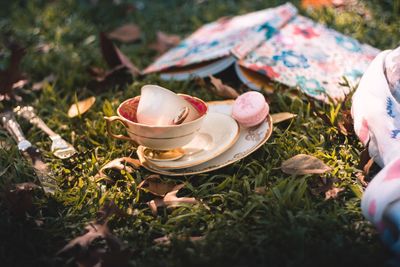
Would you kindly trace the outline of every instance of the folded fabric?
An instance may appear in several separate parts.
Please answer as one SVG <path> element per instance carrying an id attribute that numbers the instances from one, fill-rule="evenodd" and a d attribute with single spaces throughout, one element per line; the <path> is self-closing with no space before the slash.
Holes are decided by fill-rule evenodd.
<path id="1" fill-rule="evenodd" d="M 152 64 L 144 70 L 144 73 L 158 72 L 173 67 L 181 67 L 217 59 L 223 57 L 230 55 L 235 55 L 239 57 L 246 54 L 268 36 L 275 32 L 297 14 L 297 10 L 291 3 L 287 3 L 277 7 L 254 12 L 239 16 L 222 18 L 214 22 L 204 25 L 184 40 L 176 47 L 170 50 L 159 58 Z"/>
<path id="2" fill-rule="evenodd" d="M 363 144 L 367 146 L 370 156 L 383 168 L 374 178 L 370 183 L 365 191 L 361 204 L 362 210 L 365 217 L 376 225 L 382 236 L 383 241 L 396 253 L 400 253 L 400 131 L 400 104 L 399 100 L 400 64 L 400 47 L 392 51 L 389 50 L 381 52 L 372 62 L 363 76 L 357 90 L 354 94 L 352 100 L 352 113 L 354 120 L 354 126 L 356 133 Z"/>
<path id="3" fill-rule="evenodd" d="M 320 100 L 328 101 L 328 98 L 341 99 L 349 92 L 349 87 L 341 87 L 339 84 L 344 76 L 353 84 L 357 83 L 371 61 L 379 52 L 379 50 L 368 45 L 359 43 L 358 41 L 305 17 L 298 15 L 283 27 L 273 36 L 253 51 L 246 57 L 239 62 L 240 65 L 263 74 L 276 81 L 292 87 L 296 86 L 305 93 Z"/>

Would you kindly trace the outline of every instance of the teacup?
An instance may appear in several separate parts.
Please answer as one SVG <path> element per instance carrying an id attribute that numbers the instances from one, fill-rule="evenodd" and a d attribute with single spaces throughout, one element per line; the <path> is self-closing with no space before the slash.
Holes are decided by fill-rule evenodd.
<path id="1" fill-rule="evenodd" d="M 110 136 L 117 139 L 128 140 L 151 149 L 158 150 L 170 150 L 182 147 L 190 142 L 194 138 L 201 127 L 208 110 L 207 104 L 205 102 L 198 98 L 182 94 L 177 94 L 182 98 L 190 103 L 192 108 L 194 108 L 199 115 L 197 119 L 177 125 L 166 125 L 160 126 L 143 124 L 137 122 L 137 110 L 140 99 L 140 96 L 128 99 L 119 105 L 117 112 L 118 116 L 105 117 L 107 124 L 107 131 Z M 125 127 L 129 136 L 118 134 L 114 134 L 111 129 L 111 126 L 114 121 L 120 121 Z"/>
<path id="2" fill-rule="evenodd" d="M 197 119 L 199 115 L 198 111 L 188 102 L 183 98 L 168 89 L 155 85 L 146 85 L 141 88 L 141 96 L 137 111 L 137 122 L 144 124 L 157 126 L 166 125 L 172 125 L 179 116 L 186 111 L 186 116 L 182 118 L 181 123 L 188 122 Z"/>

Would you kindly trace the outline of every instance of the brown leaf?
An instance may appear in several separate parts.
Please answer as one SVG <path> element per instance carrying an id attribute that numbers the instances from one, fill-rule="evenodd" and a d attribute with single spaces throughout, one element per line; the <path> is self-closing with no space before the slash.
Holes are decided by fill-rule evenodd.
<path id="1" fill-rule="evenodd" d="M 332 188 L 325 192 L 325 200 L 332 199 L 330 198 L 334 199 L 337 198 L 338 194 L 344 190 L 344 188 L 342 188 L 332 187 Z"/>
<path id="2" fill-rule="evenodd" d="M 321 174 L 331 170 L 331 168 L 317 158 L 313 156 L 303 154 L 299 154 L 283 162 L 281 166 L 282 171 L 288 174 L 300 175 L 307 174 Z"/>
<path id="3" fill-rule="evenodd" d="M 114 68 L 118 67 L 121 65 L 125 67 L 133 76 L 134 77 L 140 75 L 140 70 L 135 66 L 133 64 L 111 41 L 104 33 L 100 33 L 100 43 L 102 54 L 109 67 L 113 69 Z"/>
<path id="4" fill-rule="evenodd" d="M 101 214 L 94 223 L 90 223 L 85 228 L 87 232 L 73 239 L 57 253 L 57 255 L 74 259 L 78 266 L 100 266 L 104 267 L 109 266 L 127 266 L 129 258 L 131 253 L 117 237 L 112 233 L 107 224 L 109 216 L 118 213 L 117 209 L 119 210 L 113 202 L 107 202 L 100 210 L 98 214 Z M 93 242 L 102 240 L 106 242 L 99 242 Z"/>
<path id="5" fill-rule="evenodd" d="M 114 255 L 119 255 L 125 250 L 122 242 L 115 236 L 112 233 L 107 225 L 108 224 L 95 224 L 91 223 L 85 228 L 87 232 L 84 234 L 72 240 L 57 253 L 57 255 L 62 256 L 73 257 L 79 266 L 106 266 L 102 264 L 104 257 L 112 257 L 118 259 Z M 106 248 L 100 245 L 94 244 L 94 240 L 104 240 Z M 124 265 L 118 265 L 121 266 L 126 266 L 126 262 Z M 102 265 L 95 265 L 100 264 Z"/>
<path id="6" fill-rule="evenodd" d="M 345 110 L 340 113 L 341 117 L 339 120 L 338 119 L 337 126 L 342 134 L 347 136 L 348 135 L 352 134 L 353 135 L 355 134 L 354 130 L 353 121 L 351 114 L 351 113 L 349 110 Z"/>
<path id="7" fill-rule="evenodd" d="M 103 172 L 108 169 L 124 170 L 130 173 L 133 172 L 132 166 L 134 169 L 138 169 L 141 165 L 139 160 L 128 157 L 120 157 L 122 158 L 117 158 L 109 162 L 102 167 L 96 175 L 96 177 L 104 177 L 108 176 Z M 131 165 L 132 167 L 128 166 Z M 126 164 L 128 163 L 129 165 Z"/>
<path id="8" fill-rule="evenodd" d="M 33 191 L 39 187 L 35 184 L 31 182 L 23 183 L 16 184 L 7 189 L 4 195 L 5 197 L 5 201 L 10 211 L 14 216 L 19 217 L 24 216 L 26 212 L 30 211 L 33 207 Z"/>
<path id="9" fill-rule="evenodd" d="M 266 193 L 266 189 L 268 189 L 264 186 L 260 186 L 262 187 L 256 187 L 254 190 L 255 193 L 258 194 L 264 194 Z"/>
<path id="10" fill-rule="evenodd" d="M 158 175 L 148 175 L 136 188 L 148 191 L 153 194 L 159 196 L 164 196 L 169 192 L 174 189 L 175 185 L 172 183 L 165 182 L 161 181 L 161 177 Z"/>
<path id="11" fill-rule="evenodd" d="M 14 98 L 13 89 L 15 84 L 22 80 L 23 80 L 23 76 L 20 70 L 20 64 L 22 59 L 25 54 L 25 49 L 16 44 L 12 44 L 10 48 L 11 50 L 11 54 L 8 67 L 4 70 L 0 70 L 0 101 L 4 99 L 9 99 Z"/>
<path id="12" fill-rule="evenodd" d="M 126 24 L 113 30 L 112 32 L 108 33 L 108 37 L 111 39 L 117 40 L 126 43 L 133 42 L 139 40 L 141 36 L 141 32 L 139 27 L 135 24 L 131 23 L 130 24 Z"/>
<path id="13" fill-rule="evenodd" d="M 68 117 L 72 118 L 83 114 L 89 110 L 92 107 L 96 100 L 96 98 L 92 96 L 92 97 L 87 98 L 76 103 L 71 105 L 68 111 Z"/>
<path id="14" fill-rule="evenodd" d="M 296 117 L 297 115 L 292 113 L 286 112 L 283 112 L 279 113 L 271 114 L 272 120 L 274 124 L 275 124 L 291 119 Z"/>
<path id="15" fill-rule="evenodd" d="M 334 1 L 332 0 L 302 0 L 301 3 L 302 7 L 305 8 L 319 8 L 323 7 L 332 6 Z"/>
<path id="16" fill-rule="evenodd" d="M 153 240 L 154 243 L 158 245 L 164 246 L 168 246 L 172 243 L 171 242 L 172 237 L 167 235 L 167 236 L 160 237 Z M 179 240 L 185 241 L 185 240 L 193 242 L 204 240 L 205 237 L 203 236 L 177 236 L 179 237 L 175 237 Z"/>
<path id="17" fill-rule="evenodd" d="M 176 207 L 182 204 L 195 204 L 199 202 L 194 198 L 192 197 L 177 197 L 177 194 L 180 189 L 184 187 L 184 184 L 180 184 L 173 187 L 172 191 L 168 192 L 161 200 L 161 198 L 157 198 L 153 200 L 151 200 L 148 204 L 149 206 L 152 211 L 153 215 L 156 215 L 159 207 Z"/>
<path id="18" fill-rule="evenodd" d="M 238 97 L 239 95 L 239 94 L 236 90 L 231 87 L 227 85 L 223 84 L 221 80 L 212 76 L 209 76 L 210 80 L 214 87 L 213 92 L 217 95 L 225 98 L 229 98 L 234 99 Z"/>
<path id="19" fill-rule="evenodd" d="M 50 74 L 41 81 L 39 82 L 37 82 L 32 85 L 32 89 L 33 91 L 37 91 L 41 90 L 44 86 L 45 85 L 54 81 L 55 81 L 56 77 L 54 74 Z"/>
<path id="20" fill-rule="evenodd" d="M 15 89 L 22 88 L 27 84 L 28 84 L 29 81 L 27 79 L 23 79 L 21 80 L 17 81 L 19 82 L 14 83 L 12 89 Z"/>
<path id="21" fill-rule="evenodd" d="M 156 42 L 149 45 L 149 48 L 155 50 L 160 54 L 164 53 L 165 52 L 171 48 L 174 47 L 180 43 L 181 39 L 178 35 L 170 35 L 160 31 L 158 31 L 157 34 L 157 38 Z"/>
<path id="22" fill-rule="evenodd" d="M 365 187 L 368 185 L 368 182 L 365 181 L 365 175 L 360 172 L 358 172 L 357 174 L 356 172 L 356 177 L 359 182 Z"/>
<path id="23" fill-rule="evenodd" d="M 359 169 L 364 171 L 362 172 L 366 175 L 368 175 L 372 166 L 374 162 L 372 158 L 370 157 L 368 149 L 369 145 L 369 142 L 368 142 L 365 149 L 360 153 L 360 161 L 357 167 Z"/>

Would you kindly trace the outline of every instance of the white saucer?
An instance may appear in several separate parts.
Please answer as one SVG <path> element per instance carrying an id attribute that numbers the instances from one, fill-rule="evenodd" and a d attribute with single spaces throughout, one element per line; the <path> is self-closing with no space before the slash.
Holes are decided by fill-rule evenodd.
<path id="1" fill-rule="evenodd" d="M 256 127 L 248 128 L 240 127 L 240 131 L 238 139 L 235 144 L 223 153 L 218 156 L 200 164 L 194 166 L 181 169 L 161 169 L 148 162 L 138 150 L 138 155 L 143 167 L 153 172 L 164 175 L 173 176 L 191 175 L 213 171 L 231 164 L 251 154 L 265 143 L 271 135 L 272 131 L 272 120 L 269 115 L 266 120 Z M 233 100 L 229 100 L 227 101 L 220 101 L 208 102 L 209 110 L 210 112 L 216 112 L 230 116 L 233 102 Z"/>
<path id="2" fill-rule="evenodd" d="M 193 140 L 182 148 L 186 154 L 180 158 L 175 160 L 165 161 L 153 160 L 144 156 L 145 147 L 141 146 L 138 147 L 137 153 L 145 159 L 148 165 L 158 169 L 181 169 L 190 167 L 204 163 L 218 156 L 234 145 L 239 136 L 239 127 L 236 121 L 230 116 L 222 113 L 212 112 L 212 111 L 207 114 L 201 127 L 198 133 Z"/>

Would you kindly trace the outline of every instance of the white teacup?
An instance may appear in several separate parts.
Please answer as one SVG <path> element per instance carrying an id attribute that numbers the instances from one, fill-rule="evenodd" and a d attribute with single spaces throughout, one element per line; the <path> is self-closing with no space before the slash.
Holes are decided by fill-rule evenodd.
<path id="1" fill-rule="evenodd" d="M 194 97 L 186 95 L 176 95 L 186 101 L 198 114 L 198 118 L 178 125 L 164 125 L 160 126 L 156 125 L 149 125 L 137 122 L 137 111 L 141 96 L 128 99 L 121 103 L 117 110 L 118 116 L 105 117 L 107 124 L 107 131 L 110 136 L 117 139 L 128 140 L 140 145 L 156 150 L 169 150 L 179 148 L 189 143 L 196 135 L 200 129 L 204 118 L 208 110 L 207 104 L 203 101 Z M 119 121 L 125 126 L 129 136 L 118 134 L 114 134 L 111 129 L 112 122 Z"/>
<path id="2" fill-rule="evenodd" d="M 188 109 L 188 113 L 186 117 L 183 121 L 183 123 L 197 119 L 199 115 L 198 111 L 187 101 L 173 92 L 165 88 L 155 85 L 146 85 L 141 88 L 141 95 L 136 117 L 138 122 L 144 124 L 156 126 L 168 125 L 172 125 L 174 120 L 187 108 Z"/>

